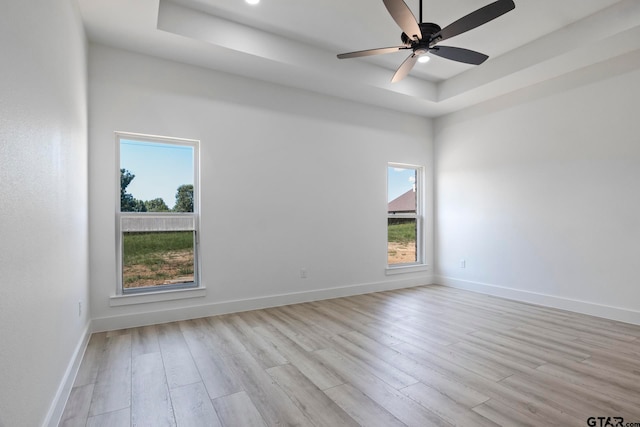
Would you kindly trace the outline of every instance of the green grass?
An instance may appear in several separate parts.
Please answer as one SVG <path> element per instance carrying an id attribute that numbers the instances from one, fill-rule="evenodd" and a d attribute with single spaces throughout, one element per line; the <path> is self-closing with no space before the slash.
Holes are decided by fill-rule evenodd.
<path id="1" fill-rule="evenodd" d="M 416 240 L 416 231 L 415 220 L 411 219 L 395 219 L 396 223 L 388 225 L 388 242 L 404 243 L 415 242 Z"/>
<path id="2" fill-rule="evenodd" d="M 149 267 L 160 265 L 164 262 L 163 255 L 168 252 L 189 250 L 193 250 L 193 232 L 187 231 L 182 231 L 178 232 L 130 233 L 124 233 L 123 243 L 124 251 L 124 264 L 143 264 Z"/>
<path id="3" fill-rule="evenodd" d="M 134 288 L 144 286 L 162 285 L 166 280 L 172 280 L 194 274 L 194 233 L 189 231 L 179 232 L 127 233 L 123 237 L 123 279 L 125 288 Z"/>

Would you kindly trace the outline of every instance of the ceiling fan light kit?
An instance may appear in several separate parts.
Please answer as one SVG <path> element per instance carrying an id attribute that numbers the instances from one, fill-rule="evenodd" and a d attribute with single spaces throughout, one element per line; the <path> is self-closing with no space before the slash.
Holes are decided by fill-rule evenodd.
<path id="1" fill-rule="evenodd" d="M 412 50 L 411 54 L 399 67 L 392 78 L 392 82 L 401 81 L 411 70 L 417 61 L 428 62 L 427 52 L 454 61 L 475 65 L 479 65 L 488 59 L 487 55 L 472 50 L 449 46 L 438 45 L 441 41 L 451 38 L 480 26 L 514 9 L 515 5 L 513 0 L 498 0 L 471 13 L 457 20 L 443 29 L 436 23 L 422 22 L 422 3 L 420 3 L 420 22 L 418 22 L 409 8 L 403 0 L 382 0 L 394 20 L 403 31 L 401 35 L 402 46 L 373 49 L 346 53 L 337 55 L 339 59 L 354 58 L 396 52 L 402 50 Z"/>

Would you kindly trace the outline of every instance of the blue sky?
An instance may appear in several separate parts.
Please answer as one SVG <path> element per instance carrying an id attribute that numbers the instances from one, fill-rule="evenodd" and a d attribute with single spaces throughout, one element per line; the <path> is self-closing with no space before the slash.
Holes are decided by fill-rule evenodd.
<path id="1" fill-rule="evenodd" d="M 176 190 L 181 184 L 194 184 L 194 152 L 193 147 L 187 146 L 145 142 L 121 139 L 120 144 L 120 167 L 128 170 L 136 176 L 127 188 L 126 192 L 132 194 L 134 198 L 145 201 L 161 197 L 169 208 L 174 208 Z"/>
<path id="2" fill-rule="evenodd" d="M 193 163 L 193 148 L 188 146 L 174 145 L 162 143 L 153 143 L 122 139 L 120 147 L 120 167 L 128 170 L 134 174 L 135 178 L 127 188 L 127 192 L 132 194 L 134 198 L 145 201 L 161 197 L 170 209 L 175 205 L 175 194 L 178 187 L 184 184 L 193 184 L 194 178 Z M 412 189 L 416 176 L 416 170 L 394 167 L 388 167 L 388 202 Z"/>
<path id="3" fill-rule="evenodd" d="M 415 169 L 408 169 L 393 167 L 388 167 L 388 202 L 389 202 L 413 188 L 416 177 L 416 173 Z"/>

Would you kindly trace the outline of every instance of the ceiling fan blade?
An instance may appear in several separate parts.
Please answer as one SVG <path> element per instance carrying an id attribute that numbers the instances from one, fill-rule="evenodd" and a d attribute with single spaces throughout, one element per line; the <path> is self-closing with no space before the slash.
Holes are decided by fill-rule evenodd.
<path id="1" fill-rule="evenodd" d="M 436 43 L 458 35 L 482 25 L 516 8 L 513 0 L 498 0 L 471 13 L 463 17 L 449 25 L 431 37 L 430 43 Z"/>
<path id="2" fill-rule="evenodd" d="M 393 83 L 397 82 L 405 78 L 412 69 L 417 61 L 418 57 L 415 53 L 412 53 L 401 65 L 397 70 L 393 77 L 391 81 Z"/>
<path id="3" fill-rule="evenodd" d="M 444 46 L 439 45 L 429 49 L 429 52 L 435 55 L 448 59 L 474 65 L 479 65 L 488 59 L 487 55 L 471 50 L 456 47 Z"/>
<path id="4" fill-rule="evenodd" d="M 336 55 L 339 59 L 343 59 L 361 57 L 382 54 L 390 53 L 405 49 L 410 49 L 409 47 L 401 46 L 392 47 L 373 49 L 352 52 L 340 54 Z"/>
<path id="5" fill-rule="evenodd" d="M 386 7 L 392 17 L 405 34 L 411 39 L 416 39 L 414 38 L 422 39 L 422 34 L 416 18 L 403 0 L 383 0 Z"/>

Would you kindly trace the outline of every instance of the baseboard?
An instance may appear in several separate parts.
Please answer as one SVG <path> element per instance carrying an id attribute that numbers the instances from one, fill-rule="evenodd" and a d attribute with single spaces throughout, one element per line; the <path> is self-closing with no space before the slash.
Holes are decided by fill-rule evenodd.
<path id="1" fill-rule="evenodd" d="M 313 301 L 336 298 L 355 295 L 431 284 L 433 280 L 432 274 L 414 275 L 410 278 L 329 288 L 246 299 L 199 305 L 175 309 L 106 317 L 93 319 L 92 324 L 92 332 L 99 332 L 129 328 L 211 316 L 266 308 Z"/>
<path id="2" fill-rule="evenodd" d="M 640 311 L 636 311 L 622 308 L 604 305 L 591 302 L 575 300 L 551 295 L 516 289 L 478 282 L 464 280 L 443 276 L 433 276 L 434 285 L 435 284 L 472 291 L 518 301 L 580 313 L 622 322 L 640 325 Z"/>
<path id="3" fill-rule="evenodd" d="M 76 347 L 50 407 L 44 422 L 42 426 L 54 427 L 58 426 L 71 391 L 84 354 L 90 338 L 92 329 L 91 322 L 88 322 L 83 332 L 80 340 Z"/>

